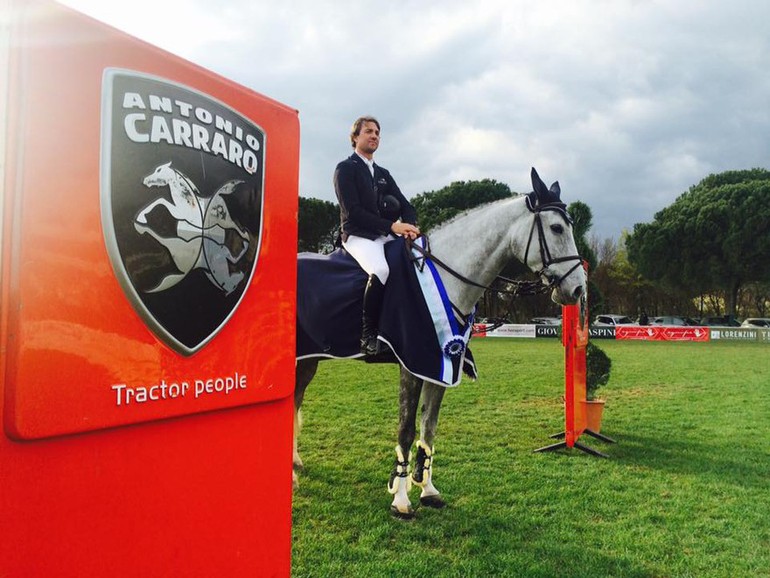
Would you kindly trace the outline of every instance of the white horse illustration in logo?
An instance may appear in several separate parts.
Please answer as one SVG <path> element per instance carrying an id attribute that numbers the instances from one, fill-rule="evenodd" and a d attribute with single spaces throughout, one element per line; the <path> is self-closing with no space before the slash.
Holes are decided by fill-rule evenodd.
<path id="1" fill-rule="evenodd" d="M 153 288 L 147 291 L 151 293 L 165 290 L 177 284 L 196 268 L 202 269 L 212 283 L 228 294 L 235 290 L 245 276 L 242 272 L 230 272 L 229 264 L 238 262 L 249 247 L 249 234 L 232 219 L 224 199 L 243 181 L 237 180 L 227 181 L 210 199 L 202 198 L 193 182 L 183 174 L 172 167 L 170 162 L 159 166 L 142 181 L 146 187 L 169 187 L 172 201 L 161 198 L 156 199 L 141 210 L 134 220 L 134 228 L 141 234 L 148 234 L 166 248 L 179 272 L 167 275 Z M 157 207 L 163 205 L 176 221 L 176 237 L 163 237 L 149 225 L 147 216 Z M 242 240 L 242 249 L 235 255 L 226 244 L 226 233 L 233 229 Z"/>

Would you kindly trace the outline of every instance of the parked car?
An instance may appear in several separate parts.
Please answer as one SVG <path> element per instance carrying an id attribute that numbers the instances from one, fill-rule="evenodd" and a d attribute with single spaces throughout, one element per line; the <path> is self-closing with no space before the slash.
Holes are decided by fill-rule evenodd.
<path id="1" fill-rule="evenodd" d="M 699 321 L 700 325 L 707 326 L 737 327 L 741 325 L 736 319 L 731 319 L 727 316 L 710 316 L 708 317 L 702 317 Z"/>
<path id="2" fill-rule="evenodd" d="M 680 326 L 684 326 L 699 325 L 696 321 L 688 317 L 674 316 L 658 316 L 656 317 L 650 318 L 650 325 Z"/>
<path id="3" fill-rule="evenodd" d="M 602 314 L 596 316 L 593 326 L 606 326 L 629 325 L 635 324 L 633 320 L 628 316 L 615 314 Z"/>
<path id="4" fill-rule="evenodd" d="M 557 317 L 535 317 L 530 320 L 531 324 L 550 325 L 557 325 L 561 326 L 562 322 L 561 318 Z"/>
<path id="5" fill-rule="evenodd" d="M 770 318 L 747 318 L 742 322 L 741 327 L 761 327 L 770 328 Z"/>

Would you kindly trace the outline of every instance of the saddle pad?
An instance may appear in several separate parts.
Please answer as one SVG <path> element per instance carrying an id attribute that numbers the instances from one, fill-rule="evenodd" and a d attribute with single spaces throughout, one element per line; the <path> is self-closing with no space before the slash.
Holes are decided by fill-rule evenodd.
<path id="1" fill-rule="evenodd" d="M 471 334 L 472 318 L 467 323 L 456 319 L 434 266 L 429 261 L 419 268 L 414 261 L 420 255 L 409 250 L 404 240 L 399 238 L 385 245 L 385 253 L 391 272 L 385 288 L 378 338 L 388 346 L 399 362 L 413 375 L 444 386 L 455 386 L 461 381 L 462 371 L 475 380 L 477 375 L 472 355 L 467 346 Z M 328 255 L 301 252 L 298 256 L 297 318 L 297 358 L 359 358 L 363 298 L 367 275 L 343 248 Z"/>

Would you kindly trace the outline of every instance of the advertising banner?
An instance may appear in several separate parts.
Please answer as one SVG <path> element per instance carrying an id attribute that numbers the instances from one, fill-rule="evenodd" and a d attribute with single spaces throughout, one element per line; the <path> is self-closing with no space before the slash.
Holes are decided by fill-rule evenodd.
<path id="1" fill-rule="evenodd" d="M 709 341 L 709 331 L 707 327 L 684 326 L 644 326 L 620 325 L 615 328 L 615 339 L 620 340 L 672 341 Z"/>
<path id="2" fill-rule="evenodd" d="M 591 326 L 589 329 L 590 339 L 616 339 L 615 331 L 615 327 L 598 327 Z"/>
<path id="3" fill-rule="evenodd" d="M 520 324 L 505 324 L 491 331 L 486 331 L 486 336 L 491 337 L 527 338 L 536 338 L 536 325 Z"/>
<path id="4" fill-rule="evenodd" d="M 711 339 L 716 340 L 745 341 L 768 341 L 767 336 L 770 330 L 763 330 L 756 328 L 747 328 L 737 327 L 735 328 L 712 328 L 710 332 L 711 334 Z"/>
<path id="5" fill-rule="evenodd" d="M 562 331 L 562 325 L 536 325 L 536 337 L 541 338 L 560 338 Z"/>

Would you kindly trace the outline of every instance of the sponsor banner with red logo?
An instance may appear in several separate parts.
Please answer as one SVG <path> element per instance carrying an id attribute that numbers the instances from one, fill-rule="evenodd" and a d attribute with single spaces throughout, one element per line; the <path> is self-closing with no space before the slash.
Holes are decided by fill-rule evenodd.
<path id="1" fill-rule="evenodd" d="M 713 340 L 754 341 L 770 343 L 770 330 L 759 328 L 712 328 L 700 326 L 654 326 L 620 325 L 615 327 L 605 326 L 589 327 L 590 339 L 605 339 L 655 341 L 692 341 L 705 342 Z M 562 326 L 552 325 L 507 324 L 494 329 L 492 324 L 479 323 L 474 325 L 474 338 L 485 337 L 540 338 L 559 338 L 562 333 Z"/>
<path id="2" fill-rule="evenodd" d="M 615 339 L 620 340 L 672 341 L 709 341 L 709 330 L 705 327 L 683 326 L 643 326 L 622 325 L 615 327 Z"/>

